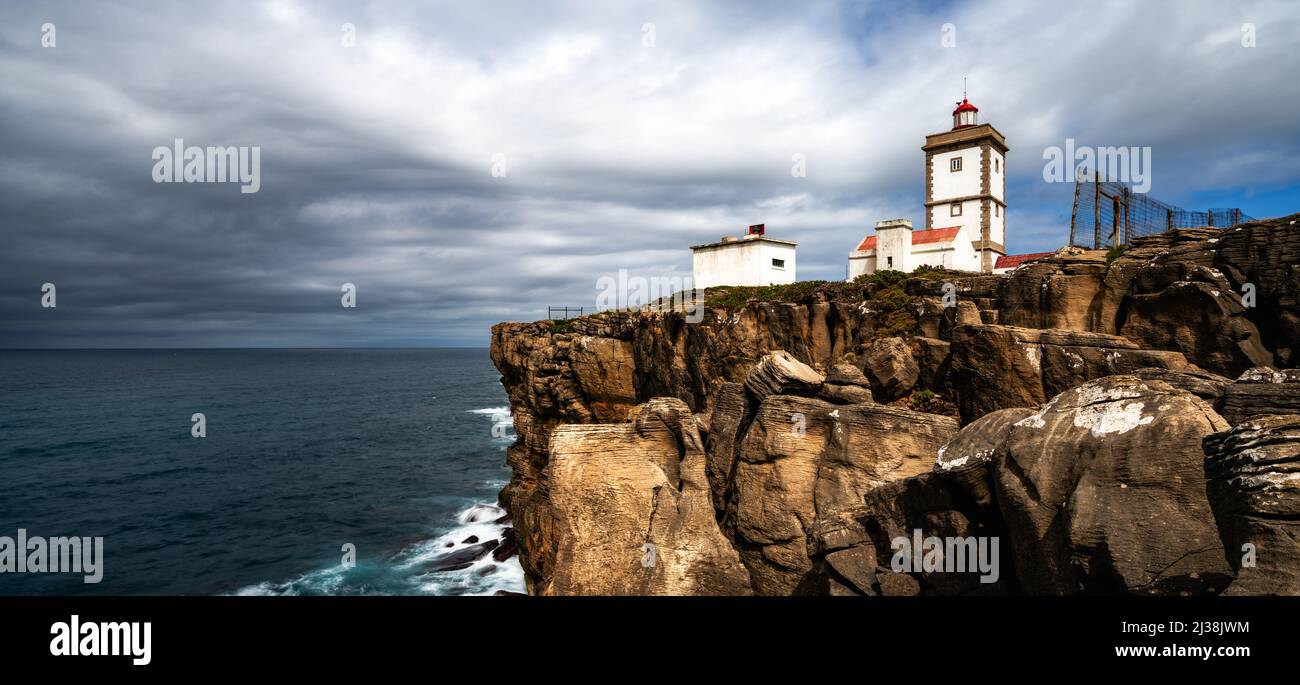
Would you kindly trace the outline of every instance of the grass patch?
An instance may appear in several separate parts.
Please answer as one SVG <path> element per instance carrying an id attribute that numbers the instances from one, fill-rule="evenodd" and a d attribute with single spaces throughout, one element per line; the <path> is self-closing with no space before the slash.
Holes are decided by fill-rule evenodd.
<path id="1" fill-rule="evenodd" d="M 890 337 L 910 337 L 918 323 L 915 313 L 915 306 L 919 298 L 906 294 L 901 282 L 876 292 L 871 299 L 872 308 L 877 312 L 877 327 L 874 338 Z"/>
<path id="2" fill-rule="evenodd" d="M 914 269 L 911 276 L 933 281 L 937 281 L 952 280 L 963 277 L 969 277 L 973 274 L 966 272 L 956 271 L 940 267 L 922 265 Z"/>
<path id="3" fill-rule="evenodd" d="M 706 296 L 706 306 L 732 310 L 741 308 L 751 301 L 762 302 L 781 302 L 804 303 L 815 300 L 819 294 L 829 300 L 852 301 L 860 301 L 864 299 L 861 286 L 849 283 L 818 280 L 812 280 L 785 284 L 762 286 L 724 286 L 708 288 Z"/>
<path id="4" fill-rule="evenodd" d="M 551 334 L 568 333 L 572 331 L 573 327 L 574 318 L 569 319 L 553 320 L 548 320 L 548 333 Z"/>
<path id="5" fill-rule="evenodd" d="M 857 277 L 851 282 L 862 287 L 878 286 L 884 288 L 892 287 L 902 283 L 907 279 L 907 274 L 899 271 L 886 269 L 877 271 L 873 274 L 865 274 Z"/>
<path id="6" fill-rule="evenodd" d="M 910 337 L 919 323 L 915 311 L 920 298 L 907 294 L 904 287 L 909 275 L 896 270 L 883 270 L 870 275 L 861 276 L 854 281 L 862 281 L 867 291 L 871 293 L 870 300 L 872 309 L 876 312 L 877 327 L 874 337 Z M 929 279 L 944 272 L 927 267 L 918 267 L 911 276 L 917 276 Z"/>
<path id="7" fill-rule="evenodd" d="M 859 276 L 849 282 L 816 280 L 769 286 L 728 286 L 708 288 L 705 305 L 715 308 L 731 310 L 741 309 L 751 302 L 785 302 L 804 304 L 821 299 L 848 303 L 869 302 L 878 325 L 876 337 L 910 337 L 917 326 L 916 306 L 920 299 L 907 294 L 903 286 L 909 277 L 917 277 L 938 280 L 952 277 L 946 270 L 920 266 L 912 275 L 893 270 L 882 270 L 872 274 Z"/>

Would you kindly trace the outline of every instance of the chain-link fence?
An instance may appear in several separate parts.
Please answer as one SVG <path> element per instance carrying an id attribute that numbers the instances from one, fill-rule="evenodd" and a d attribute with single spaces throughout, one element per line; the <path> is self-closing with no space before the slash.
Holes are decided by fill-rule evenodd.
<path id="1" fill-rule="evenodd" d="M 1236 208 L 1211 208 L 1205 211 L 1189 210 L 1168 204 L 1143 193 L 1133 193 L 1126 183 L 1102 180 L 1097 176 L 1087 178 L 1082 173 L 1076 182 L 1071 224 L 1070 245 L 1096 249 L 1130 244 L 1132 238 L 1160 233 L 1180 228 L 1209 227 L 1228 228 L 1254 219 Z"/>

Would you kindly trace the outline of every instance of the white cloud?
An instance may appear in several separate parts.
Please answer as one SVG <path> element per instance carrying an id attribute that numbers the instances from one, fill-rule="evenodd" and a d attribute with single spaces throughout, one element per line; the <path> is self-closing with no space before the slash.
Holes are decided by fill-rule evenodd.
<path id="1" fill-rule="evenodd" d="M 388 288 L 393 309 L 414 317 L 420 292 L 432 304 L 429 315 L 467 342 L 505 311 L 525 318 L 550 305 L 589 300 L 596 276 L 619 269 L 690 269 L 687 247 L 762 221 L 776 234 L 800 241 L 800 277 L 839 278 L 845 255 L 879 218 L 922 218 L 922 137 L 946 129 L 964 75 L 984 118 L 1006 134 L 1012 149 L 1008 245 L 1015 251 L 1053 249 L 1065 240 L 1070 189 L 1041 186 L 1041 149 L 1073 137 L 1082 145 L 1151 145 L 1155 150 L 1156 194 L 1192 195 L 1221 187 L 1281 187 L 1298 185 L 1300 28 L 1294 3 L 1261 2 L 1230 9 L 1210 5 L 996 2 L 922 9 L 873 4 L 534 3 L 366 5 L 277 1 L 250 12 L 239 6 L 165 6 L 147 13 L 105 2 L 93 14 L 61 16 L 58 52 L 41 52 L 27 27 L 49 18 L 44 8 L 6 7 L 0 26 L 0 108 L 9 112 L 0 140 L 16 151 L 0 168 L 5 210 L 20 211 L 15 195 L 95 188 L 102 200 L 40 210 L 43 232 L 22 230 L 14 241 L 47 255 L 69 240 L 94 246 L 127 241 L 158 269 L 206 282 L 234 273 L 282 274 L 287 285 L 369 278 L 368 292 Z M 150 147 L 178 137 L 200 144 L 262 144 L 264 190 L 244 205 L 197 189 L 142 186 Z M 140 226 L 86 226 L 78 211 L 129 217 Z M 196 225 L 208 227 L 211 250 L 185 250 Z M 488 171 L 493 153 L 507 154 L 508 178 L 494 180 Z M 1258 47 L 1240 47 L 1241 22 L 1258 25 Z M 793 153 L 807 156 L 808 178 L 789 176 Z M 343 22 L 357 25 L 356 48 L 339 45 Z M 942 48 L 940 26 L 957 26 L 957 48 Z M 640 43 L 645 21 L 656 24 L 656 47 Z M 135 243 L 125 230 L 150 231 L 153 241 Z M 130 284 L 138 273 L 99 274 Z"/>

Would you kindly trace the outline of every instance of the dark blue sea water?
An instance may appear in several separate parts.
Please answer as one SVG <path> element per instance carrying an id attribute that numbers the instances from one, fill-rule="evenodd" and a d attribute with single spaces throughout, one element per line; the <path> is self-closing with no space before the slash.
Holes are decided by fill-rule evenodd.
<path id="1" fill-rule="evenodd" d="M 100 584 L 84 584 L 80 575 L 0 573 L 0 594 L 489 594 L 497 589 L 524 590 L 517 558 L 498 563 L 489 556 L 464 570 L 429 572 L 429 564 L 473 535 L 485 540 L 498 536 L 506 524 L 492 523 L 501 512 L 489 509 L 509 475 L 504 452 L 513 436 L 493 435 L 493 421 L 508 418 L 505 395 L 486 350 L 256 350 L 0 351 L 0 535 L 99 536 L 104 538 L 104 577 Z M 191 415 L 205 413 L 207 437 L 191 437 Z M 342 547 L 349 543 L 356 548 L 356 567 L 344 568 Z"/>

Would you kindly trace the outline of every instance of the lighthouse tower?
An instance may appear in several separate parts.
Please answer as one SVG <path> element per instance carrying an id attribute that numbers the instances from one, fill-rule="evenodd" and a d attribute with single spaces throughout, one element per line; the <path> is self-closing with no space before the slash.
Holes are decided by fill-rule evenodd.
<path id="1" fill-rule="evenodd" d="M 925 155 L 925 201 L 927 230 L 957 228 L 958 241 L 969 241 L 976 254 L 976 264 L 972 264 L 973 270 L 992 272 L 998 258 L 1006 254 L 1005 225 L 1005 156 L 1008 150 L 1005 139 L 992 125 L 979 123 L 977 107 L 964 98 L 952 112 L 953 125 L 951 130 L 926 136 L 923 148 Z"/>

